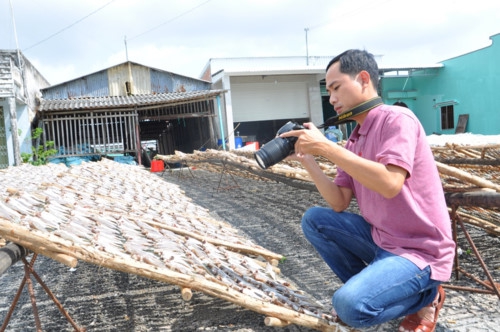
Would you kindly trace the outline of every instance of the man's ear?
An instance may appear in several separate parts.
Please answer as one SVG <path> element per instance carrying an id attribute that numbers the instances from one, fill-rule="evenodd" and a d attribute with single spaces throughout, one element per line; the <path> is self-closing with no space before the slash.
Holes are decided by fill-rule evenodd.
<path id="1" fill-rule="evenodd" d="M 367 71 L 363 70 L 358 74 L 358 76 L 360 79 L 363 86 L 367 85 L 365 84 L 370 84 L 370 82 L 371 78 L 369 73 Z"/>

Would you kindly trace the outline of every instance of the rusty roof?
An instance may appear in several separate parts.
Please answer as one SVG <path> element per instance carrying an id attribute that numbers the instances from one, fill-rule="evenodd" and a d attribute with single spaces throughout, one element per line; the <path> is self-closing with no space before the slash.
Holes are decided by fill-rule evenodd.
<path id="1" fill-rule="evenodd" d="M 90 110 L 124 108 L 135 108 L 139 109 L 143 108 L 160 107 L 176 104 L 200 101 L 211 99 L 225 92 L 225 90 L 203 90 L 199 91 L 181 92 L 168 93 L 122 96 L 86 97 L 50 100 L 41 99 L 38 110 L 42 112 L 85 110 Z"/>

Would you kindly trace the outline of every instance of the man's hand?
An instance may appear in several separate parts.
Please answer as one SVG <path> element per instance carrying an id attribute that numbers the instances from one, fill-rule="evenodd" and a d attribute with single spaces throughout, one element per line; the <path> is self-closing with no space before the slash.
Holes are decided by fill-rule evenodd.
<path id="1" fill-rule="evenodd" d="M 326 143 L 330 142 L 324 135 L 313 123 L 309 122 L 302 125 L 307 129 L 295 130 L 291 131 L 281 134 L 280 137 L 297 137 L 297 141 L 294 148 L 295 150 L 295 154 L 299 161 L 303 161 L 304 156 L 308 155 L 321 155 L 320 143 Z"/>

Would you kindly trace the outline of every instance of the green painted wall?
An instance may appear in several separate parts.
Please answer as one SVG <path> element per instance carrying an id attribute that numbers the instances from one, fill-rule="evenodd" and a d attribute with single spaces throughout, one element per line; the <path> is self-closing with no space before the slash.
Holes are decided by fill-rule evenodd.
<path id="1" fill-rule="evenodd" d="M 459 114 L 469 114 L 469 118 L 466 131 L 475 134 L 493 135 L 500 134 L 500 74 L 500 33 L 491 37 L 492 44 L 485 48 L 441 62 L 445 67 L 429 71 L 425 70 L 413 72 L 410 77 L 383 77 L 381 83 L 382 97 L 387 104 L 392 104 L 398 100 L 393 96 L 401 96 L 400 100 L 408 105 L 421 121 L 428 135 L 433 133 L 448 134 L 454 134 L 456 129 L 441 130 L 440 109 L 439 103 L 453 101 L 454 107 L 454 124 L 457 125 Z M 402 93 L 403 89 L 407 93 L 407 97 Z"/>

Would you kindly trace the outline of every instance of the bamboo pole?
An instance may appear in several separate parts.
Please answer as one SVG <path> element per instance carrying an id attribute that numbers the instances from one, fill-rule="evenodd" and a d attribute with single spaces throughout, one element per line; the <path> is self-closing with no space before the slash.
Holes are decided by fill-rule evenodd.
<path id="1" fill-rule="evenodd" d="M 436 164 L 440 173 L 454 177 L 459 179 L 476 185 L 483 188 L 489 188 L 494 190 L 500 193 L 500 186 L 492 182 L 477 176 L 472 175 L 455 167 L 450 166 L 436 161 Z"/>
<path id="2" fill-rule="evenodd" d="M 480 159 L 481 158 L 481 154 L 475 151 L 470 149 L 458 148 L 455 150 L 459 151 L 465 155 L 470 157 L 471 158 L 476 159 Z"/>
<path id="3" fill-rule="evenodd" d="M 22 246 L 32 251 L 43 255 L 58 261 L 70 267 L 75 267 L 78 258 L 83 257 L 85 261 L 99 257 L 102 259 L 107 259 L 105 252 L 99 252 L 92 247 L 88 247 L 84 248 L 79 246 L 75 246 L 72 242 L 51 234 L 42 233 L 36 230 L 29 230 L 22 226 L 0 218 L 0 234 L 6 239 Z"/>
<path id="4" fill-rule="evenodd" d="M 481 191 L 450 193 L 445 193 L 445 198 L 448 206 L 456 205 L 454 206 L 477 206 L 485 208 L 494 208 L 500 206 L 500 193 L 488 191 Z"/>
<path id="5" fill-rule="evenodd" d="M 266 317 L 264 321 L 266 326 L 279 327 L 285 327 L 290 325 L 290 322 L 282 320 L 278 318 L 274 317 Z"/>
<path id="6" fill-rule="evenodd" d="M 29 252 L 25 248 L 14 243 L 10 243 L 0 249 L 0 275 L 2 275 L 9 267 L 13 265 L 23 257 L 25 257 Z"/>
<path id="7" fill-rule="evenodd" d="M 497 225 L 492 223 L 488 221 L 474 216 L 462 211 L 457 211 L 456 213 L 461 217 L 463 221 L 467 223 L 484 229 L 489 233 L 498 236 L 500 236 L 500 225 Z"/>
<path id="8" fill-rule="evenodd" d="M 500 149 L 500 144 L 493 144 L 487 143 L 485 144 L 469 145 L 447 144 L 444 146 L 432 146 L 431 148 L 434 152 L 434 150 L 439 151 L 446 151 L 458 149 L 492 149 L 492 150 L 496 149 Z"/>
<path id="9" fill-rule="evenodd" d="M 192 297 L 192 290 L 190 289 L 191 288 L 181 287 L 181 295 L 183 300 L 186 301 L 190 301 Z"/>
<path id="10" fill-rule="evenodd" d="M 257 248 L 253 247 L 234 243 L 217 239 L 212 238 L 208 238 L 204 236 L 196 234 L 192 232 L 186 231 L 179 228 L 170 226 L 155 221 L 147 220 L 143 220 L 147 223 L 153 226 L 161 228 L 172 232 L 180 235 L 187 236 L 196 239 L 200 241 L 206 241 L 214 245 L 218 246 L 222 246 L 232 251 L 241 252 L 254 255 L 259 255 L 269 261 L 276 260 L 281 260 L 284 256 L 272 252 L 263 248 Z"/>
<path id="11" fill-rule="evenodd" d="M 463 167 L 467 167 L 490 166 L 497 166 L 497 168 L 500 164 L 500 160 L 496 159 L 479 159 L 457 158 L 448 158 L 436 157 L 435 160 L 444 164 L 447 164 L 460 165 Z"/>
<path id="12" fill-rule="evenodd" d="M 42 250 L 39 248 L 32 249 L 32 251 L 50 258 L 63 264 L 71 268 L 75 268 L 78 264 L 78 260 L 76 258 L 69 255 L 58 252 L 54 252 L 50 250 Z"/>

